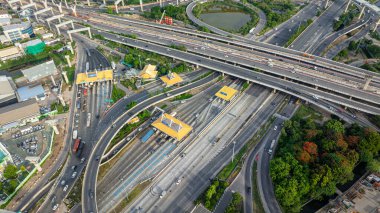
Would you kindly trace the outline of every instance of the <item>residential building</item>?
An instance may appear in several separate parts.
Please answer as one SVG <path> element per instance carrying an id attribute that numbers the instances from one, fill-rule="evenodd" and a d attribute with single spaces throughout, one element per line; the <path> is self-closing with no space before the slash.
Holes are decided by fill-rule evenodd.
<path id="1" fill-rule="evenodd" d="M 3 18 L 7 18 L 11 19 L 12 17 L 10 14 L 9 15 L 7 10 L 0 10 L 0 19 Z"/>
<path id="2" fill-rule="evenodd" d="M 20 47 L 14 46 L 6 48 L 3 49 L 0 49 L 0 60 L 4 62 L 5 61 L 10 59 L 14 59 L 23 56 L 24 52 L 23 51 Z"/>
<path id="3" fill-rule="evenodd" d="M 35 82 L 44 78 L 51 76 L 57 75 L 58 73 L 58 71 L 55 65 L 53 60 L 47 62 L 45 62 L 36 66 L 32 67 L 29 68 L 21 71 L 28 81 L 29 82 Z"/>
<path id="4" fill-rule="evenodd" d="M 27 38 L 35 37 L 32 25 L 30 22 L 22 22 L 18 24 L 13 24 L 5 26 L 3 26 L 3 32 L 6 37 L 13 42 Z"/>
<path id="5" fill-rule="evenodd" d="M 5 76 L 0 76 L 0 107 L 2 107 L 16 103 L 17 103 L 17 97 L 15 93 L 15 89 L 16 87 L 13 82 L 12 79 Z"/>
<path id="6" fill-rule="evenodd" d="M 40 112 L 39 107 L 35 99 L 30 99 L 30 100 L 14 104 L 4 107 L 0 108 L 0 134 L 9 130 L 10 129 L 25 125 L 28 123 L 34 122 L 38 121 L 38 117 L 40 116 Z"/>
<path id="7" fill-rule="evenodd" d="M 144 68 L 140 73 L 140 75 L 139 73 L 140 78 L 145 79 L 152 79 L 156 78 L 158 71 L 157 72 L 156 67 L 155 65 L 147 64 Z"/>
<path id="8" fill-rule="evenodd" d="M 45 99 L 45 91 L 41 84 L 37 84 L 39 85 L 31 86 L 27 86 L 21 87 L 17 89 L 18 100 L 21 102 L 22 101 L 26 101 L 30 99 L 43 100 Z"/>
<path id="9" fill-rule="evenodd" d="M 11 23 L 11 19 L 9 18 L 0 18 L 0 26 L 4 26 L 12 24 Z"/>

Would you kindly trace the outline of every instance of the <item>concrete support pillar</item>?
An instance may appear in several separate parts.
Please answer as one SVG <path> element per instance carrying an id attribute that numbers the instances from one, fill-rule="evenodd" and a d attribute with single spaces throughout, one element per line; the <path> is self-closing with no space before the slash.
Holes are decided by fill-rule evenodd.
<path id="1" fill-rule="evenodd" d="M 140 7 L 142 13 L 143 11 L 143 5 L 142 0 L 140 0 Z"/>
<path id="2" fill-rule="evenodd" d="M 73 42 L 72 36 L 71 33 L 68 33 L 69 37 L 71 42 Z"/>
<path id="3" fill-rule="evenodd" d="M 177 2 L 177 7 L 179 4 L 179 0 L 175 1 Z"/>
<path id="4" fill-rule="evenodd" d="M 68 44 L 71 54 L 74 54 L 74 49 L 73 51 L 72 43 L 70 42 L 68 42 Z"/>
<path id="5" fill-rule="evenodd" d="M 47 2 L 47 0 L 43 0 L 45 1 L 43 3 L 45 8 L 47 8 L 48 7 Z"/>
<path id="6" fill-rule="evenodd" d="M 63 106 L 66 106 L 66 104 L 62 96 L 62 94 L 60 94 L 56 97 L 58 97 L 60 101 Z"/>
<path id="7" fill-rule="evenodd" d="M 363 85 L 363 90 L 367 90 L 370 83 L 372 79 L 372 76 L 369 76 L 369 75 L 365 77 L 365 81 L 366 79 L 364 86 Z"/>
<path id="8" fill-rule="evenodd" d="M 50 75 L 53 85 L 56 86 L 56 83 L 52 75 Z"/>
<path id="9" fill-rule="evenodd" d="M 67 61 L 69 67 L 73 66 L 71 65 L 70 56 L 69 55 L 65 55 L 65 57 Z"/>
<path id="10" fill-rule="evenodd" d="M 358 19 L 362 19 L 361 18 L 364 12 L 365 8 L 364 6 L 363 6 L 358 18 Z"/>
<path id="11" fill-rule="evenodd" d="M 377 31 L 377 29 L 380 24 L 380 18 L 375 24 L 374 30 L 372 31 Z"/>
<path id="12" fill-rule="evenodd" d="M 347 12 L 349 7 L 351 3 L 351 0 L 349 0 L 344 11 L 345 14 Z"/>
<path id="13" fill-rule="evenodd" d="M 222 72 L 222 73 L 223 78 L 225 74 Z"/>
<path id="14" fill-rule="evenodd" d="M 273 89 L 273 93 L 276 93 L 278 91 L 275 89 Z"/>
<path id="15" fill-rule="evenodd" d="M 62 8 L 62 2 L 60 2 L 58 6 L 58 9 L 61 14 L 63 13 Z"/>
<path id="16" fill-rule="evenodd" d="M 60 35 L 61 35 L 59 28 L 59 27 L 56 26 L 56 28 L 59 36 Z"/>
<path id="17" fill-rule="evenodd" d="M 90 0 L 87 0 L 88 6 L 92 6 L 90 4 Z"/>
<path id="18" fill-rule="evenodd" d="M 125 6 L 124 0 L 120 1 L 122 2 L 122 6 Z"/>
<path id="19" fill-rule="evenodd" d="M 69 81 L 67 76 L 67 72 L 65 71 L 63 71 L 62 74 L 66 83 L 69 84 Z"/>
<path id="20" fill-rule="evenodd" d="M 326 0 L 325 9 L 328 7 L 329 0 Z"/>
<path id="21" fill-rule="evenodd" d="M 196 69 L 199 69 L 199 65 L 196 65 Z"/>
<path id="22" fill-rule="evenodd" d="M 66 8 L 69 9 L 69 7 L 67 3 L 67 0 L 64 0 Z"/>
<path id="23" fill-rule="evenodd" d="M 59 131 L 56 125 L 52 125 L 53 131 L 54 129 L 55 134 L 59 135 Z"/>
<path id="24" fill-rule="evenodd" d="M 116 3 L 115 4 L 116 13 L 120 13 L 118 11 L 118 7 Z"/>
<path id="25" fill-rule="evenodd" d="M 318 89 L 318 86 L 315 86 L 315 89 Z"/>
<path id="26" fill-rule="evenodd" d="M 89 36 L 92 40 L 92 36 L 91 31 L 92 30 L 88 29 Z"/>
<path id="27" fill-rule="evenodd" d="M 103 4 L 106 5 L 106 1 L 104 0 L 103 0 Z"/>
<path id="28" fill-rule="evenodd" d="M 42 169 L 38 163 L 34 162 L 33 163 L 38 172 L 41 172 L 42 170 Z"/>
<path id="29" fill-rule="evenodd" d="M 162 4 L 162 0 L 159 0 L 160 6 L 160 7 L 164 6 Z"/>

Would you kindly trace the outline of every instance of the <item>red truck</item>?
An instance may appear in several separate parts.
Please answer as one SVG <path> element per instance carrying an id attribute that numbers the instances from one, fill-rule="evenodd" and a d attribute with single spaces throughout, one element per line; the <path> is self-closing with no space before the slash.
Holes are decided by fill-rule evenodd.
<path id="1" fill-rule="evenodd" d="M 79 137 L 77 140 L 76 138 L 73 148 L 73 152 L 76 153 L 77 152 L 79 147 L 80 147 L 81 141 L 81 140 Z"/>

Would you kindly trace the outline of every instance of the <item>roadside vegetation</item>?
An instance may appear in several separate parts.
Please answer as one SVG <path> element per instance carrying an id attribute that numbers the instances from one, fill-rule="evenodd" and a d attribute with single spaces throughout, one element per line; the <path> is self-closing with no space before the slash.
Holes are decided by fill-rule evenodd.
<path id="1" fill-rule="evenodd" d="M 115 136 L 112 140 L 110 144 L 107 148 L 107 152 L 112 149 L 113 146 L 123 139 L 135 129 L 147 120 L 151 115 L 151 113 L 147 110 L 145 110 L 140 113 L 136 116 L 139 118 L 139 121 L 135 123 L 131 124 L 127 124 L 123 126 L 120 130 Z"/>
<path id="2" fill-rule="evenodd" d="M 355 17 L 359 17 L 358 16 L 360 12 L 358 8 L 354 5 L 351 5 L 349 9 L 346 13 L 341 14 L 338 19 L 334 21 L 333 26 L 334 31 L 337 31 L 342 29 L 346 27 L 347 26 L 351 25 Z"/>
<path id="3" fill-rule="evenodd" d="M 292 119 L 284 122 L 284 127 L 278 145 L 276 155 L 270 163 L 270 173 L 275 189 L 275 193 L 278 200 L 285 212 L 298 212 L 302 209 L 302 204 L 311 199 L 321 199 L 325 196 L 334 195 L 337 185 L 343 185 L 354 178 L 353 170 L 359 163 L 363 163 L 368 166 L 367 168 L 373 170 L 379 163 L 380 139 L 380 134 L 373 130 L 361 127 L 356 124 L 350 125 L 342 123 L 340 120 L 332 119 L 325 122 L 317 121 L 310 115 L 301 114 L 297 112 Z"/>
<path id="4" fill-rule="evenodd" d="M 289 19 L 301 9 L 301 7 L 300 6 L 296 6 L 293 2 L 289 1 L 275 0 L 264 0 L 260 1 L 255 1 L 249 2 L 253 5 L 257 7 L 262 10 L 265 14 L 267 19 L 267 22 L 265 27 L 261 33 L 262 34 L 269 30 L 274 28 L 278 25 L 288 20 Z"/>
<path id="5" fill-rule="evenodd" d="M 188 99 L 192 97 L 193 95 L 189 93 L 186 93 L 179 95 L 174 98 L 173 100 L 175 101 L 179 101 Z"/>
<path id="6" fill-rule="evenodd" d="M 68 112 L 69 108 L 69 105 L 67 105 L 63 106 L 61 103 L 56 101 L 56 102 L 51 103 L 50 107 L 52 111 L 53 110 L 57 110 L 58 112 L 56 113 L 60 114 Z"/>
<path id="7" fill-rule="evenodd" d="M 0 62 L 0 69 L 2 70 L 9 71 L 13 71 L 26 68 L 27 67 L 36 65 L 46 61 L 53 60 L 54 60 L 56 66 L 60 66 L 61 65 L 66 64 L 66 60 L 64 56 L 67 55 L 71 55 L 70 50 L 65 50 L 59 53 L 56 51 L 64 46 L 62 43 L 60 43 L 52 46 L 46 46 L 43 52 L 39 53 L 40 54 L 32 55 L 28 54 L 18 58 L 12 60 L 8 60 L 5 62 Z"/>
<path id="8" fill-rule="evenodd" d="M 161 8 L 159 6 L 155 6 L 151 8 L 150 12 L 147 11 L 143 12 L 142 16 L 146 18 L 155 20 L 159 21 L 160 20 L 163 13 L 165 10 L 165 16 L 167 16 L 177 20 L 181 21 L 185 24 L 190 24 L 190 20 L 187 18 L 186 11 L 186 5 L 182 5 L 176 6 L 172 5 L 168 5 Z"/>
<path id="9" fill-rule="evenodd" d="M 286 43 L 285 46 L 286 47 L 290 46 L 304 30 L 311 24 L 312 24 L 313 20 L 309 19 L 306 22 L 301 25 L 300 26 L 297 30 L 297 31 L 294 32 Z"/>
<path id="10" fill-rule="evenodd" d="M 350 62 L 350 58 L 357 56 L 364 59 L 379 59 L 380 57 L 380 46 L 374 44 L 373 40 L 365 38 L 358 41 L 352 41 L 350 42 L 348 47 L 339 52 L 332 60 L 346 62 Z M 365 64 L 361 67 L 363 68 L 374 72 L 380 72 L 380 63 L 377 63 L 373 64 Z"/>
<path id="11" fill-rule="evenodd" d="M 225 211 L 225 213 L 243 213 L 244 211 L 243 202 L 243 198 L 239 193 L 235 192 L 232 196 L 232 200 L 228 206 L 227 207 Z"/>
<path id="12" fill-rule="evenodd" d="M 257 163 L 255 160 L 252 168 L 253 172 L 252 179 L 252 187 L 253 205 L 253 212 L 261 213 L 265 213 L 261 199 L 259 192 L 258 186 L 257 183 Z"/>
<path id="13" fill-rule="evenodd" d="M 202 203 L 208 210 L 213 211 L 222 195 L 229 184 L 226 182 L 225 181 L 213 180 L 209 188 L 195 201 L 196 203 L 197 204 Z"/>
<path id="14" fill-rule="evenodd" d="M 256 26 L 259 20 L 259 17 L 256 12 L 252 9 L 243 5 L 244 4 L 237 3 L 233 1 L 229 0 L 224 0 L 226 1 L 209 1 L 201 4 L 197 4 L 194 8 L 193 13 L 195 17 L 200 18 L 200 16 L 204 10 L 208 10 L 207 9 L 216 5 L 223 6 L 227 6 L 233 8 L 235 8 L 241 10 L 250 15 L 251 19 L 250 21 L 249 21 L 237 31 L 233 31 L 224 29 L 221 30 L 227 31 L 233 33 L 238 33 L 244 35 L 248 34 L 250 30 Z M 208 30 L 207 28 L 205 29 L 200 29 L 201 31 Z"/>
<path id="15" fill-rule="evenodd" d="M 114 103 L 118 101 L 119 99 L 123 98 L 126 94 L 123 90 L 119 89 L 116 85 L 113 85 L 112 94 L 112 99 Z"/>

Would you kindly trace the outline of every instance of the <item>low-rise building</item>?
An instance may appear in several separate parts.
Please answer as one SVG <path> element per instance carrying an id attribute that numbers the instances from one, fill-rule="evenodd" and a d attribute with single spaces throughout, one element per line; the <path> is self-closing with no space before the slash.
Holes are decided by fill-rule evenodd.
<path id="1" fill-rule="evenodd" d="M 39 85 L 31 86 L 25 86 L 17 89 L 18 100 L 21 102 L 22 101 L 26 101 L 30 99 L 43 100 L 45 99 L 45 91 L 41 84 L 37 84 Z"/>
<path id="2" fill-rule="evenodd" d="M 139 73 L 140 78 L 145 79 L 152 79 L 156 78 L 158 71 L 156 70 L 156 66 L 154 65 L 149 64 L 145 66 L 143 70 Z"/>
<path id="3" fill-rule="evenodd" d="M 0 26 L 4 26 L 12 24 L 11 23 L 11 19 L 9 18 L 0 18 Z"/>
<path id="4" fill-rule="evenodd" d="M 14 46 L 6 48 L 3 49 L 0 49 L 0 60 L 4 62 L 4 61 L 12 59 L 15 59 L 24 55 L 24 54 L 23 50 L 20 47 Z"/>
<path id="5" fill-rule="evenodd" d="M 22 44 L 23 48 L 24 49 L 26 54 L 28 54 L 35 55 L 40 53 L 43 52 L 46 46 L 46 44 L 42 41 L 39 39 L 36 39 L 32 40 Z"/>
<path id="6" fill-rule="evenodd" d="M 10 14 L 9 15 L 7 10 L 0 10 L 0 18 L 7 18 L 11 19 L 12 17 Z"/>
<path id="7" fill-rule="evenodd" d="M 14 104 L 4 107 L 0 108 L 0 134 L 9 130 L 10 129 L 25 125 L 28 123 L 34 122 L 38 121 L 38 117 L 40 116 L 40 112 L 39 107 L 35 99 L 30 99 L 30 100 Z"/>
<path id="8" fill-rule="evenodd" d="M 183 81 L 183 79 L 176 73 L 169 72 L 168 75 L 166 75 L 159 78 L 164 82 L 164 84 L 168 87 L 169 87 L 173 85 L 177 84 Z"/>
<path id="9" fill-rule="evenodd" d="M 29 68 L 21 71 L 28 82 L 35 82 L 47 77 L 52 76 L 52 77 L 58 74 L 58 71 L 53 60 L 47 62 L 45 62 L 36 66 L 32 67 Z"/>
<path id="10" fill-rule="evenodd" d="M 2 107 L 16 103 L 17 103 L 17 98 L 15 92 L 15 86 L 12 81 L 12 79 L 5 76 L 0 76 L 0 107 Z"/>
<path id="11" fill-rule="evenodd" d="M 6 37 L 13 42 L 27 38 L 35 37 L 32 25 L 30 22 L 22 22 L 18 24 L 14 24 L 3 26 L 3 32 Z"/>

